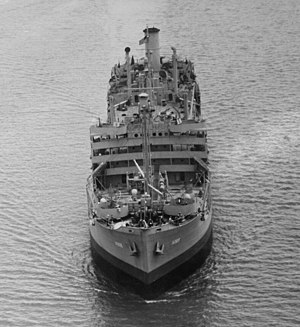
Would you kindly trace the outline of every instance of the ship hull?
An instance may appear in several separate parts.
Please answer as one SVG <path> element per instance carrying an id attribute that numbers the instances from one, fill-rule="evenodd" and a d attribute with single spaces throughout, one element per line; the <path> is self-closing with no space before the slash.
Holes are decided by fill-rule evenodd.
<path id="1" fill-rule="evenodd" d="M 185 226 L 157 233 L 153 230 L 139 230 L 137 235 L 108 230 L 100 226 L 93 226 L 90 231 L 92 251 L 97 261 L 103 260 L 114 268 L 123 272 L 145 285 L 152 285 L 168 275 L 179 270 L 184 273 L 189 271 L 204 259 L 207 255 L 212 238 L 212 222 L 211 213 L 204 223 L 197 217 Z M 136 244 L 138 255 L 129 255 L 130 244 Z M 164 244 L 165 246 L 161 254 L 155 254 L 156 243 L 160 244 L 160 249 Z M 118 244 L 118 246 L 111 247 L 112 244 Z"/>

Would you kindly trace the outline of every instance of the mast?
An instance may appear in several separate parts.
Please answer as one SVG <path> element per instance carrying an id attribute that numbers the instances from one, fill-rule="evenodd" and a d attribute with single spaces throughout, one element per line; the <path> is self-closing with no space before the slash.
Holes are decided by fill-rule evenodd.
<path id="1" fill-rule="evenodd" d="M 127 75 L 127 85 L 128 99 L 131 95 L 131 72 L 130 57 L 129 55 L 130 51 L 130 47 L 126 47 L 125 50 L 126 69 Z"/>
<path id="2" fill-rule="evenodd" d="M 178 92 L 178 75 L 177 58 L 176 49 L 175 47 L 171 47 L 171 48 L 173 52 L 172 56 L 173 68 L 173 77 L 174 87 L 174 91 L 177 96 Z"/>
<path id="3" fill-rule="evenodd" d="M 143 163 L 145 174 L 145 192 L 149 193 L 150 176 L 151 170 L 150 146 L 149 141 L 149 132 L 148 134 L 149 127 L 148 122 L 150 111 L 148 99 L 148 94 L 146 93 L 142 93 L 139 95 L 140 103 L 140 109 L 142 112 L 143 119 L 142 123 L 143 139 Z"/>

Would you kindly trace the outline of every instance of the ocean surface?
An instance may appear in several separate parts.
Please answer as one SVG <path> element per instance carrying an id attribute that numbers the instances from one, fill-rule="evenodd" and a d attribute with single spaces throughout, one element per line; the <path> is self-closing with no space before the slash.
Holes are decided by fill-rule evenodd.
<path id="1" fill-rule="evenodd" d="M 0 0 L 0 293 L 0 326 L 68 326 L 72 327 L 119 326 L 291 326 L 300 326 L 300 39 L 300 0 L 204 0 L 198 1 L 150 0 Z M 160 28 L 161 54 L 171 54 L 170 46 L 175 46 L 179 55 L 193 60 L 202 92 L 202 108 L 209 130 L 210 165 L 213 177 L 214 237 L 212 250 L 204 264 L 194 273 L 154 299 L 147 300 L 106 277 L 98 274 L 90 253 L 85 186 L 90 169 L 89 127 L 95 117 L 106 115 L 106 92 L 111 66 L 124 60 L 124 48 L 129 45 L 136 56 L 144 56 L 143 46 L 137 45 L 147 24 Z"/>

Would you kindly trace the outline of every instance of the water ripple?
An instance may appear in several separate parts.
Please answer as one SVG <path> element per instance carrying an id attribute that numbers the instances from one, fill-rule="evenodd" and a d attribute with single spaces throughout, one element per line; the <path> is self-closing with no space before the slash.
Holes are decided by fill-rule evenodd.
<path id="1" fill-rule="evenodd" d="M 243 3 L 232 0 L 226 2 L 186 1 L 174 5 L 167 1 L 157 3 L 143 2 L 143 10 L 133 1 L 50 1 L 16 1 L 0 2 L 0 31 L 1 111 L 0 200 L 1 246 L 0 290 L 1 322 L 3 326 L 231 326 L 299 326 L 300 320 L 298 313 L 299 293 L 299 223 L 300 171 L 299 54 L 298 25 L 299 4 L 296 0 L 264 2 L 257 0 Z M 94 114 L 105 116 L 107 77 L 115 59 L 123 60 L 122 47 L 129 45 L 134 49 L 146 22 L 161 28 L 162 53 L 168 53 L 171 45 L 177 46 L 178 53 L 194 59 L 202 92 L 202 105 L 209 131 L 210 165 L 213 177 L 214 238 L 212 251 L 202 268 L 156 299 L 147 301 L 103 275 L 91 258 L 86 210 L 85 180 L 90 167 L 88 129 Z"/>

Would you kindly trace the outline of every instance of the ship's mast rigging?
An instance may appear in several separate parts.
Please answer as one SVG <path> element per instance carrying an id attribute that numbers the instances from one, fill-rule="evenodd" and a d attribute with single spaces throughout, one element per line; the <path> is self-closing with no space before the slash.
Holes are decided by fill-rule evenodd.
<path id="1" fill-rule="evenodd" d="M 142 115 L 142 124 L 143 146 L 143 165 L 145 173 L 144 175 L 145 181 L 145 192 L 149 193 L 150 176 L 151 172 L 151 160 L 150 153 L 149 132 L 149 121 L 151 112 L 150 108 L 150 104 L 148 100 L 148 94 L 146 93 L 142 93 L 139 95 L 140 101 L 140 112 Z"/>

